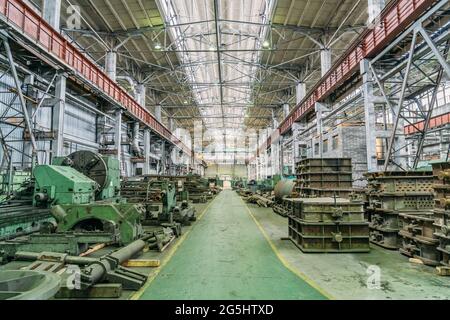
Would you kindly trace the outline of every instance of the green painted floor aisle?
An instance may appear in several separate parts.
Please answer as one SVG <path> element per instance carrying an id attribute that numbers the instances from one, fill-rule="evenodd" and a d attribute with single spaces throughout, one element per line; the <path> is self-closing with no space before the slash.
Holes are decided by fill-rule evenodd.
<path id="1" fill-rule="evenodd" d="M 139 299 L 166 299 L 170 300 L 179 299 L 219 299 L 324 299 L 323 295 L 298 276 L 285 267 L 278 258 L 249 214 L 245 205 L 236 193 L 231 191 L 223 191 L 213 202 L 201 220 L 196 222 L 191 232 L 180 246 L 171 259 L 143 292 Z"/>

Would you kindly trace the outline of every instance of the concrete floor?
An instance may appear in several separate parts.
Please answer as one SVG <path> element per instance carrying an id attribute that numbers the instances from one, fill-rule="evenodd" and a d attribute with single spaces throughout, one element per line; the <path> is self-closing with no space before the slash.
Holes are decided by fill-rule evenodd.
<path id="1" fill-rule="evenodd" d="M 385 250 L 373 245 L 371 253 L 357 254 L 303 254 L 292 242 L 281 239 L 287 236 L 287 219 L 277 215 L 270 209 L 245 204 L 235 192 L 225 191 L 208 204 L 194 204 L 200 219 L 191 226 L 183 228 L 183 236 L 172 243 L 168 249 L 162 253 L 151 251 L 145 253 L 139 258 L 146 259 L 161 259 L 161 268 L 136 268 L 136 271 L 149 275 L 149 279 L 144 287 L 138 292 L 124 291 L 121 299 L 321 299 L 327 298 L 336 299 L 450 299 L 450 277 L 438 277 L 433 268 L 410 263 L 407 258 L 397 252 Z M 368 289 L 366 284 L 369 276 L 367 272 L 368 268 L 373 265 L 378 266 L 381 272 L 381 289 Z M 17 269 L 29 263 L 14 262 L 0 268 L 1 269 Z M 109 248 L 95 254 L 102 255 L 113 249 Z"/>
<path id="2" fill-rule="evenodd" d="M 320 292 L 294 273 L 286 268 L 277 256 L 249 214 L 245 205 L 235 192 L 229 191 L 223 191 L 211 204 L 202 219 L 195 224 L 190 233 L 167 264 L 155 278 L 151 280 L 142 293 L 139 299 L 216 299 L 220 300 L 235 299 L 319 299 L 325 298 Z"/>
<path id="3" fill-rule="evenodd" d="M 450 299 L 450 277 L 439 277 L 434 268 L 416 264 L 410 263 L 408 258 L 395 251 L 385 250 L 373 244 L 370 253 L 340 254 L 303 254 L 292 242 L 281 239 L 287 236 L 287 219 L 273 213 L 271 209 L 258 207 L 254 205 L 249 205 L 251 212 L 277 250 L 292 268 L 301 272 L 334 299 Z M 379 289 L 374 288 L 368 289 L 367 282 L 370 275 L 367 270 L 371 266 L 378 266 L 380 271 L 380 284 Z"/>
<path id="4" fill-rule="evenodd" d="M 407 258 L 394 251 L 388 251 L 375 246 L 369 254 L 303 254 L 292 242 L 281 239 L 287 236 L 287 219 L 275 214 L 269 209 L 245 204 L 233 191 L 224 191 L 210 204 L 201 220 L 195 224 L 166 263 L 133 298 L 146 299 L 321 299 L 325 298 L 342 299 L 450 299 L 450 277 L 438 277 L 433 268 L 409 263 Z M 366 284 L 369 276 L 368 268 L 375 265 L 379 267 L 381 284 L 379 289 L 369 289 Z"/>

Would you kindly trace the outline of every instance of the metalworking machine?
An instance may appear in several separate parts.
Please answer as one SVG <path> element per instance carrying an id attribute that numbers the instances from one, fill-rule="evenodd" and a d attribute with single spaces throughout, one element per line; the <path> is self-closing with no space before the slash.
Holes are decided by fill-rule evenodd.
<path id="1" fill-rule="evenodd" d="M 36 206 L 46 202 L 51 207 L 51 211 L 58 223 L 56 232 L 89 231 L 87 232 L 98 231 L 113 233 L 118 244 L 127 244 L 139 238 L 143 233 L 141 222 L 143 215 L 143 208 L 135 204 L 129 204 L 120 198 L 120 180 L 119 161 L 114 158 L 100 155 L 90 151 L 79 151 L 63 158 L 56 158 L 53 165 L 44 165 L 38 166 L 34 169 L 35 185 L 35 194 L 34 199 Z"/>
<path id="2" fill-rule="evenodd" d="M 128 244 L 143 236 L 142 220 L 144 216 L 144 210 L 142 206 L 137 204 L 129 204 L 120 198 L 119 169 L 118 161 L 110 157 L 105 157 L 90 151 L 79 151 L 63 158 L 56 158 L 52 165 L 44 165 L 36 166 L 33 171 L 34 180 L 33 209 L 42 208 L 50 211 L 56 222 L 52 225 L 53 229 L 43 231 L 39 234 L 24 235 L 13 240 L 7 240 L 0 243 L 0 250 L 3 250 L 6 256 L 10 256 L 18 250 L 24 250 L 36 252 L 51 247 L 54 251 L 74 254 L 78 254 L 87 249 L 89 245 L 101 243 L 124 245 Z"/>
<path id="3" fill-rule="evenodd" d="M 47 206 L 41 207 L 33 206 L 34 185 L 31 180 L 25 180 L 12 194 L 8 194 L 0 203 L 0 241 L 14 237 L 25 235 L 35 232 L 45 230 L 55 225 L 56 223 Z"/>
<path id="4" fill-rule="evenodd" d="M 188 195 L 185 191 L 178 192 L 174 182 L 146 177 L 139 177 L 137 178 L 127 179 L 122 182 L 122 196 L 132 203 L 141 203 L 145 205 L 146 213 L 145 224 L 155 225 L 163 223 L 167 225 L 173 226 L 175 222 L 185 225 L 189 225 L 191 221 L 196 221 L 195 210 L 188 202 Z M 179 202 L 176 201 L 179 197 Z"/>

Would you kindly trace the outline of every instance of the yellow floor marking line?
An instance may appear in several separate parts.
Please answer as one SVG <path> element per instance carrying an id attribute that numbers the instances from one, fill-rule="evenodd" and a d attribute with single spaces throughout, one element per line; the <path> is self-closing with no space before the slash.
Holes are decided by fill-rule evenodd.
<path id="1" fill-rule="evenodd" d="M 184 234 L 183 234 L 179 241 L 171 248 L 171 250 L 167 256 L 162 262 L 160 267 L 150 276 L 144 286 L 139 290 L 132 295 L 129 300 L 138 300 L 148 288 L 160 272 L 164 267 L 171 259 L 180 246 L 186 239 L 195 226 L 195 225 Z M 200 221 L 213 204 L 215 202 L 216 198 L 211 201 L 211 202 L 202 212 L 199 216 L 196 221 Z"/>
<path id="2" fill-rule="evenodd" d="M 291 266 L 291 265 L 282 255 L 271 240 L 266 232 L 263 227 L 256 218 L 246 203 L 241 199 L 241 200 L 245 206 L 249 214 L 263 235 L 278 258 L 286 268 L 295 274 L 328 299 L 331 300 L 336 300 L 333 296 L 327 292 L 313 281 L 306 275 L 300 271 Z"/>

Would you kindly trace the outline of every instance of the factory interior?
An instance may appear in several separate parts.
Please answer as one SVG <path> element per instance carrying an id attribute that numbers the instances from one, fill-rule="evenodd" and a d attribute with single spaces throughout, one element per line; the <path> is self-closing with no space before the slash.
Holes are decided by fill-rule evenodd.
<path id="1" fill-rule="evenodd" d="M 0 300 L 78 300 L 213 301 L 410 300 L 448 300 L 450 296 L 450 8 L 449 0 L 0 0 Z M 199 310 L 183 308 L 178 311 L 186 316 Z"/>

